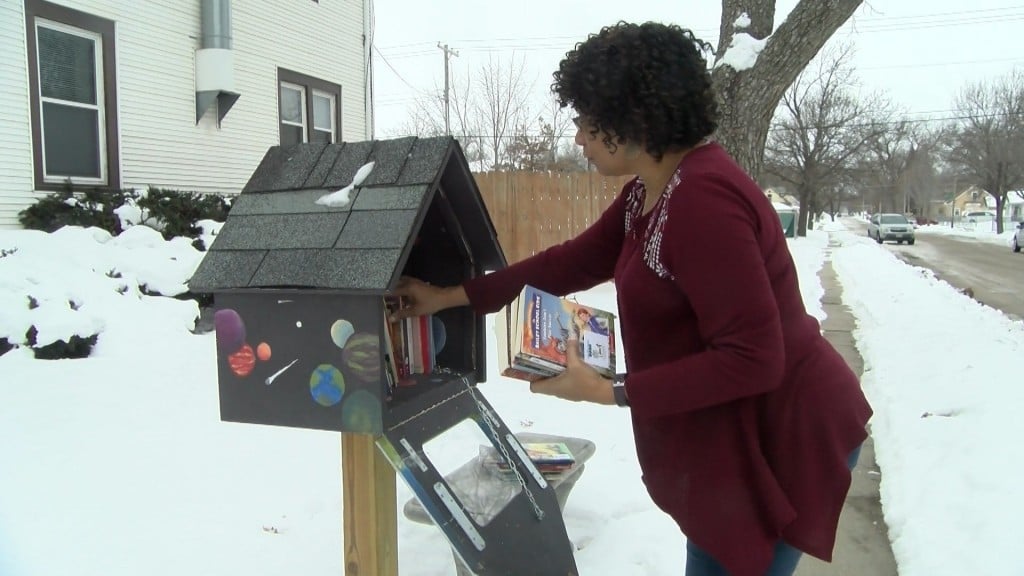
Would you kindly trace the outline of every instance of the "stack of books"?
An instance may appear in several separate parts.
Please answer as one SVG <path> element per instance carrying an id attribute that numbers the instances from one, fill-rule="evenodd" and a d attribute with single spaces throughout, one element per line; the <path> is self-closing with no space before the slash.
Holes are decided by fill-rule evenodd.
<path id="1" fill-rule="evenodd" d="M 415 379 L 409 378 L 413 374 L 430 374 L 436 367 L 436 356 L 439 351 L 439 343 L 436 338 L 435 322 L 440 322 L 430 315 L 410 317 L 399 321 L 390 321 L 390 315 L 402 305 L 399 299 L 389 297 L 384 299 L 385 362 L 385 374 L 391 391 L 397 386 L 415 384 Z"/>
<path id="2" fill-rule="evenodd" d="M 570 470 L 575 464 L 575 458 L 565 443 L 551 442 L 547 443 L 523 443 L 522 446 L 533 464 L 545 477 L 551 478 Z M 511 472 L 510 466 L 492 446 L 480 446 L 480 455 L 485 465 L 502 472 Z"/>
<path id="3" fill-rule="evenodd" d="M 528 285 L 520 293 L 513 302 L 498 313 L 495 324 L 498 352 L 498 366 L 500 375 L 521 380 L 532 381 L 555 376 L 566 368 L 566 349 L 570 340 L 578 340 L 581 359 L 607 378 L 614 377 L 616 370 L 615 314 L 557 296 Z"/>

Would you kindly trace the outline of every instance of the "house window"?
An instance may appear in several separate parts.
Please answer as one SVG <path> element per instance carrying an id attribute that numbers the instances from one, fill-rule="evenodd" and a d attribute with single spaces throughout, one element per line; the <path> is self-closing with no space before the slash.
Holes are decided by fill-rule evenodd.
<path id="1" fill-rule="evenodd" d="M 56 189 L 69 179 L 75 184 L 119 186 L 118 169 L 115 74 L 114 63 L 114 22 L 71 9 L 36 0 L 25 0 L 26 19 L 36 189 Z"/>
<path id="2" fill-rule="evenodd" d="M 280 86 L 280 99 L 281 145 L 307 142 L 307 133 L 306 92 L 304 87 L 288 83 L 282 82 Z"/>
<path id="3" fill-rule="evenodd" d="M 285 145 L 306 142 L 337 142 L 340 128 L 340 110 L 341 86 L 295 72 L 279 69 L 279 100 L 280 144 Z"/>

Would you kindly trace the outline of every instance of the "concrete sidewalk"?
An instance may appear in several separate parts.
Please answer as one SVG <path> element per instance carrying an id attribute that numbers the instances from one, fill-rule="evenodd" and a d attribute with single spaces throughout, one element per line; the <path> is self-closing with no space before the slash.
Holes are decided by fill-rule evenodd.
<path id="1" fill-rule="evenodd" d="M 896 576 L 898 572 L 891 549 L 886 526 L 883 519 L 879 496 L 880 472 L 875 462 L 872 438 L 868 437 L 863 447 L 858 464 L 853 472 L 853 482 L 840 519 L 839 530 L 832 564 L 826 563 L 804 554 L 795 576 Z M 863 370 L 863 362 L 856 347 L 852 332 L 855 327 L 855 319 L 842 301 L 842 289 L 830 259 L 827 258 L 819 275 L 824 291 L 822 302 L 827 317 L 822 326 L 826 337 L 841 354 L 859 376 Z M 829 250 L 839 245 L 831 242 Z"/>

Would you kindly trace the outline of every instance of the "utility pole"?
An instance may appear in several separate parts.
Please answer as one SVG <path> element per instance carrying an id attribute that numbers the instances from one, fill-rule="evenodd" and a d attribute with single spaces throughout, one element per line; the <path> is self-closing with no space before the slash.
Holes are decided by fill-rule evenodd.
<path id="1" fill-rule="evenodd" d="M 954 228 L 955 213 L 956 209 L 957 185 L 957 175 L 954 175 L 953 186 L 953 198 L 951 202 L 950 215 L 950 225 L 951 229 Z"/>
<path id="2" fill-rule="evenodd" d="M 445 66 L 444 75 L 445 82 L 444 93 L 444 114 L 446 135 L 451 135 L 450 122 L 450 87 L 449 60 L 452 55 L 458 57 L 458 53 L 454 50 L 449 48 L 448 44 L 442 44 L 438 42 L 438 48 L 444 52 L 444 62 Z"/>

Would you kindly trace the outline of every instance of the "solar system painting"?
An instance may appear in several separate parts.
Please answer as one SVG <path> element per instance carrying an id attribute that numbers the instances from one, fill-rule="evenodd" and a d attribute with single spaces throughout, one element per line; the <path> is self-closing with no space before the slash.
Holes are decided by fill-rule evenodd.
<path id="1" fill-rule="evenodd" d="M 215 321 L 221 416 L 222 420 L 361 433 L 378 434 L 382 431 L 381 392 L 385 387 L 382 383 L 381 334 L 383 326 L 383 307 L 379 297 L 356 298 L 283 291 L 265 292 L 258 294 L 219 294 L 216 299 Z"/>

